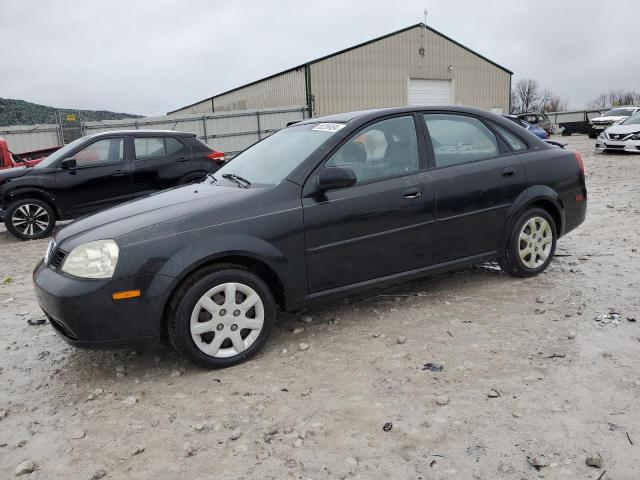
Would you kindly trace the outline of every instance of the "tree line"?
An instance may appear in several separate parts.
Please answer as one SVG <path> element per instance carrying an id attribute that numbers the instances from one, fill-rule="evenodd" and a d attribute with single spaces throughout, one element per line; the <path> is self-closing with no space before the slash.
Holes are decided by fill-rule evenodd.
<path id="1" fill-rule="evenodd" d="M 511 101 L 510 110 L 512 114 L 517 114 L 531 112 L 549 112 L 566 111 L 568 102 L 547 89 L 543 89 L 537 80 L 533 79 L 519 79 L 511 92 Z M 586 104 L 586 109 L 602 109 L 611 107 L 640 104 L 640 93 L 635 91 L 617 90 L 613 90 L 606 93 L 601 94 Z"/>

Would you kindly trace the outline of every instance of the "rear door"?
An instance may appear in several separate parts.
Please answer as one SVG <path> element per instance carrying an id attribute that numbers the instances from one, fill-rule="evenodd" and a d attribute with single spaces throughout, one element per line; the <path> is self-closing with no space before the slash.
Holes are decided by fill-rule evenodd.
<path id="1" fill-rule="evenodd" d="M 435 242 L 435 263 L 441 263 L 496 251 L 505 225 L 508 208 L 527 186 L 524 169 L 519 159 L 502 139 L 486 124 L 478 118 L 470 115 L 446 113 L 423 114 L 427 133 L 427 139 L 432 149 L 432 173 L 434 178 L 436 215 Z"/>
<path id="2" fill-rule="evenodd" d="M 425 151 L 423 142 L 418 142 L 413 116 L 409 114 L 380 120 L 352 135 L 307 181 L 304 188 L 303 200 L 309 292 L 315 293 L 431 265 L 433 260 L 433 183 L 424 158 L 420 162 L 419 149 Z M 349 167 L 356 173 L 357 183 L 351 187 L 320 192 L 315 185 L 316 178 L 322 169 L 337 166 Z"/>
<path id="3" fill-rule="evenodd" d="M 57 188 L 56 201 L 59 209 L 72 217 L 92 212 L 129 200 L 132 196 L 129 159 L 126 154 L 125 137 L 119 137 L 98 138 L 66 157 L 76 159 L 76 167 L 71 169 L 59 169 L 56 173 L 56 184 Z"/>
<path id="4" fill-rule="evenodd" d="M 172 187 L 176 185 L 192 171 L 191 165 L 192 159 L 191 147 L 179 137 L 152 135 L 136 135 L 133 139 L 132 182 L 136 195 L 140 196 Z"/>

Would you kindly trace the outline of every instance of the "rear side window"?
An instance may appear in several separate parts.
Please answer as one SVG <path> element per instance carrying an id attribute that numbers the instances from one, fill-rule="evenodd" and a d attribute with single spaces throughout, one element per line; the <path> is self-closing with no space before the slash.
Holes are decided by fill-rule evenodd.
<path id="1" fill-rule="evenodd" d="M 478 119 L 463 115 L 437 114 L 426 114 L 424 117 L 434 150 L 436 167 L 442 167 L 466 163 L 495 157 L 500 154 L 496 136 Z"/>
<path id="2" fill-rule="evenodd" d="M 166 156 L 166 152 L 164 138 L 160 137 L 143 137 L 141 138 L 134 138 L 135 158 L 138 159 L 145 159 Z"/>
<path id="3" fill-rule="evenodd" d="M 528 149 L 528 145 L 516 135 L 512 133 L 507 129 L 497 124 L 492 123 L 493 127 L 500 133 L 509 144 L 514 151 L 519 152 L 524 151 Z"/>
<path id="4" fill-rule="evenodd" d="M 166 155 L 171 155 L 179 151 L 183 148 L 183 144 L 179 141 L 177 139 L 170 137 L 165 138 Z"/>

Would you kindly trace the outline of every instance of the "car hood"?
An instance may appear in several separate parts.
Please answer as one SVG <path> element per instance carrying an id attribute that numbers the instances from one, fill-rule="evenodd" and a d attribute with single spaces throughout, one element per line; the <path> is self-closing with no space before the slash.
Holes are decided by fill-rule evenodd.
<path id="1" fill-rule="evenodd" d="M 630 134 L 640 132 L 640 127 L 639 123 L 634 125 L 615 125 L 609 128 L 605 131 L 609 134 Z"/>
<path id="2" fill-rule="evenodd" d="M 55 237 L 56 244 L 67 250 L 87 241 L 111 238 L 116 239 L 126 234 L 164 222 L 195 214 L 204 210 L 209 210 L 231 205 L 255 194 L 261 189 L 248 189 L 233 187 L 212 185 L 206 182 L 175 188 L 147 196 L 142 199 L 130 202 L 78 219 L 61 230 Z"/>
<path id="3" fill-rule="evenodd" d="M 20 177 L 32 171 L 32 168 L 27 167 L 23 166 L 16 166 L 14 167 L 8 168 L 0 171 L 0 181 Z"/>
<path id="4" fill-rule="evenodd" d="M 607 116 L 605 117 L 596 117 L 591 120 L 593 121 L 617 121 L 629 118 L 629 116 Z"/>

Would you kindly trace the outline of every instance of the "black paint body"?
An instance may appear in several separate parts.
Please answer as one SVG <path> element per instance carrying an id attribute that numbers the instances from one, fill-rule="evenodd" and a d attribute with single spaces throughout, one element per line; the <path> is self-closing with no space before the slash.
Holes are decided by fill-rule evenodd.
<path id="1" fill-rule="evenodd" d="M 33 274 L 40 304 L 69 343 L 82 346 L 115 345 L 128 341 L 156 338 L 164 333 L 164 313 L 172 293 L 187 276 L 208 263 L 220 261 L 242 263 L 265 275 L 282 309 L 292 310 L 329 295 L 391 281 L 398 281 L 495 258 L 516 216 L 530 205 L 545 207 L 556 221 L 560 237 L 579 225 L 586 215 L 586 191 L 584 177 L 574 153 L 553 147 L 524 130 L 516 132 L 530 146 L 526 152 L 513 153 L 501 138 L 501 154 L 495 158 L 454 166 L 436 168 L 430 139 L 420 112 L 440 112 L 469 115 L 514 131 L 514 123 L 485 111 L 460 107 L 410 107 L 350 113 L 309 120 L 305 123 L 342 122 L 347 124 L 301 163 L 283 182 L 271 187 L 241 188 L 231 182 L 205 182 L 173 189 L 78 220 L 60 231 L 55 238 L 56 251 L 68 252 L 84 242 L 101 239 L 116 239 L 121 251 L 113 278 L 106 280 L 75 279 L 40 261 Z M 384 117 L 412 114 L 418 134 L 420 171 L 324 192 L 316 184 L 325 160 L 360 129 Z M 112 292 L 140 288 L 141 298 L 115 302 L 111 298 Z"/>

